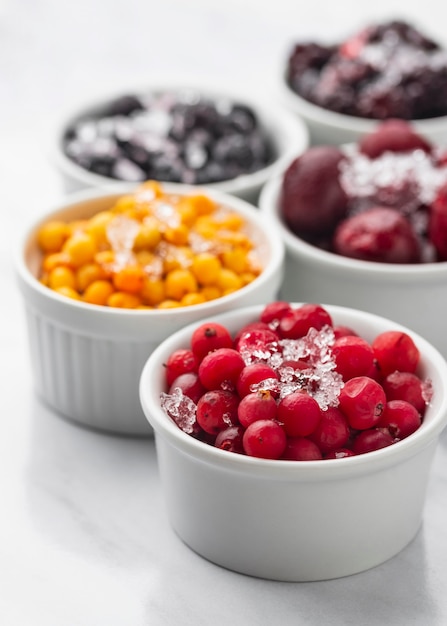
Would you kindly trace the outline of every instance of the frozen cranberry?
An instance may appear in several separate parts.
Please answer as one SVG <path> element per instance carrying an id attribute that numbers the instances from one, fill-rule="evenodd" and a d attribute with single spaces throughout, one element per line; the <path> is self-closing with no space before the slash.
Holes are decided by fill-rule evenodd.
<path id="1" fill-rule="evenodd" d="M 348 335 L 335 340 L 332 348 L 332 352 L 335 362 L 337 371 L 340 373 L 345 381 L 356 376 L 370 375 L 369 374 L 374 365 L 374 356 L 372 348 L 367 341 L 358 336 Z"/>
<path id="2" fill-rule="evenodd" d="M 310 439 L 316 444 L 323 454 L 327 454 L 328 452 L 342 448 L 347 444 L 350 436 L 350 429 L 346 418 L 338 408 L 334 407 L 330 407 L 321 412 L 321 419 L 314 432 L 310 435 Z"/>
<path id="3" fill-rule="evenodd" d="M 260 390 L 243 397 L 238 406 L 238 418 L 241 425 L 246 428 L 255 421 L 260 420 L 275 419 L 277 411 L 277 406 L 275 400 L 269 391 Z"/>
<path id="4" fill-rule="evenodd" d="M 281 425 L 274 421 L 270 420 L 257 420 L 248 426 L 243 435 L 243 447 L 246 454 L 255 457 L 269 459 L 279 459 L 282 455 L 286 447 L 286 435 Z"/>
<path id="5" fill-rule="evenodd" d="M 333 242 L 335 252 L 341 255 L 367 261 L 391 263 L 414 263 L 420 261 L 420 249 L 418 240 L 408 220 L 396 210 L 389 207 L 372 207 L 341 222 L 335 232 Z"/>
<path id="6" fill-rule="evenodd" d="M 277 418 L 279 422 L 283 424 L 287 436 L 292 437 L 306 437 L 315 431 L 321 419 L 321 410 L 316 400 L 307 394 L 301 391 L 295 391 L 282 398 L 278 404 L 277 411 Z"/>
<path id="7" fill-rule="evenodd" d="M 421 415 L 424 415 L 426 407 L 426 402 L 424 398 L 423 387 L 423 382 L 418 376 L 412 373 L 395 371 L 386 376 L 382 383 L 388 402 L 392 400 L 404 400 L 412 404 Z"/>
<path id="8" fill-rule="evenodd" d="M 242 454 L 244 453 L 242 442 L 244 428 L 239 425 L 234 425 L 220 431 L 217 435 L 214 442 L 214 446 L 220 449 L 231 452 Z"/>
<path id="9" fill-rule="evenodd" d="M 192 335 L 190 344 L 192 351 L 199 361 L 204 358 L 211 351 L 221 348 L 233 348 L 233 340 L 227 328 L 220 324 L 213 322 L 206 322 L 195 329 Z"/>
<path id="10" fill-rule="evenodd" d="M 342 325 L 334 325 L 333 330 L 335 339 L 346 336 L 358 336 L 358 335 L 352 328 Z"/>
<path id="11" fill-rule="evenodd" d="M 351 428 L 358 430 L 362 430 L 374 427 L 378 424 L 384 410 L 386 399 L 385 393 L 380 384 L 366 376 L 361 376 L 350 379 L 346 382 L 340 392 L 339 397 L 339 408 L 346 417 Z"/>
<path id="12" fill-rule="evenodd" d="M 412 338 L 406 332 L 395 330 L 390 330 L 379 334 L 373 341 L 371 345 L 380 371 L 383 378 L 396 371 L 415 373 L 419 362 L 420 355 L 419 351 Z"/>
<path id="13" fill-rule="evenodd" d="M 287 313 L 279 320 L 279 324 L 277 330 L 278 334 L 283 338 L 290 339 L 297 339 L 306 336 L 309 330 L 313 328 L 320 331 L 324 326 L 332 326 L 332 319 L 329 313 L 319 304 L 305 304 Z"/>
<path id="14" fill-rule="evenodd" d="M 347 197 L 339 181 L 339 165 L 345 157 L 338 148 L 330 146 L 316 146 L 309 149 L 299 157 L 293 161 L 286 171 L 283 178 L 280 202 L 280 210 L 285 222 L 295 234 L 310 234 L 315 235 L 330 232 L 335 225 L 345 216 L 347 208 Z"/>
<path id="15" fill-rule="evenodd" d="M 283 301 L 276 301 L 271 303 L 267 304 L 261 313 L 260 318 L 261 322 L 268 324 L 270 324 L 280 319 L 287 313 L 289 313 L 292 309 L 290 303 Z"/>
<path id="16" fill-rule="evenodd" d="M 421 416 L 415 407 L 411 404 L 403 400 L 390 400 L 387 404 L 379 422 L 379 426 L 388 429 L 392 437 L 397 439 L 401 439 L 405 438 L 417 430 L 421 424 Z"/>
<path id="17" fill-rule="evenodd" d="M 288 437 L 285 451 L 281 457 L 282 460 L 306 461 L 322 460 L 322 454 L 318 446 L 314 442 L 307 438 L 303 437 Z"/>
<path id="18" fill-rule="evenodd" d="M 259 354 L 276 350 L 279 338 L 277 333 L 268 327 L 266 328 L 256 328 L 249 330 L 247 330 L 240 335 L 236 343 L 236 349 L 245 357 L 245 356 L 249 357 L 251 355 L 255 357 L 259 356 Z"/>
<path id="19" fill-rule="evenodd" d="M 250 331 L 255 330 L 263 330 L 272 331 L 271 327 L 266 323 L 258 320 L 258 321 L 251 322 L 245 325 L 238 330 L 234 337 L 234 345 L 237 347 L 240 339 L 244 334 Z"/>
<path id="20" fill-rule="evenodd" d="M 361 432 L 356 437 L 353 444 L 353 450 L 355 454 L 362 454 L 380 449 L 392 445 L 395 441 L 387 429 L 377 428 L 372 428 Z"/>
<path id="21" fill-rule="evenodd" d="M 430 207 L 429 218 L 429 238 L 436 250 L 436 252 L 440 261 L 447 261 L 447 183 L 440 188 L 434 201 Z"/>
<path id="22" fill-rule="evenodd" d="M 192 351 L 187 349 L 179 349 L 171 353 L 167 360 L 165 365 L 166 369 L 166 381 L 168 386 L 171 386 L 174 380 L 184 373 L 197 371 L 198 365 L 198 360 Z"/>
<path id="23" fill-rule="evenodd" d="M 278 380 L 278 373 L 273 368 L 266 364 L 261 362 L 258 362 L 247 365 L 240 373 L 237 381 L 236 382 L 236 388 L 239 396 L 242 398 L 252 391 L 252 385 L 256 385 L 270 379 Z"/>
<path id="24" fill-rule="evenodd" d="M 238 424 L 237 409 L 239 401 L 236 395 L 228 391 L 219 389 L 206 392 L 198 401 L 197 406 L 196 418 L 199 425 L 205 432 L 214 435 L 227 427 Z"/>
<path id="25" fill-rule="evenodd" d="M 376 158 L 386 151 L 399 152 L 407 152 L 419 149 L 428 152 L 432 151 L 430 143 L 417 133 L 413 129 L 409 123 L 399 119 L 390 119 L 381 123 L 374 132 L 368 134 L 359 140 L 359 150 L 364 154 L 370 158 Z"/>
<path id="26" fill-rule="evenodd" d="M 190 398 L 196 405 L 200 398 L 206 391 L 205 387 L 202 384 L 197 373 L 195 372 L 187 372 L 177 377 L 172 383 L 168 391 L 169 394 L 172 394 L 176 388 L 180 389 L 184 395 Z"/>
<path id="27" fill-rule="evenodd" d="M 245 365 L 243 358 L 236 350 L 229 348 L 221 348 L 209 353 L 204 357 L 199 366 L 198 372 L 199 378 L 204 387 L 208 389 L 217 389 L 226 384 L 228 385 L 235 386 L 238 378 Z"/>

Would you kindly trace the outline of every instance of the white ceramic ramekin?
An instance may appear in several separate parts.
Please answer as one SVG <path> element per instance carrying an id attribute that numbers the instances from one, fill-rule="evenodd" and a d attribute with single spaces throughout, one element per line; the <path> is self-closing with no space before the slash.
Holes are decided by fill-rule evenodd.
<path id="1" fill-rule="evenodd" d="M 386 448 L 362 455 L 340 459 L 316 461 L 276 461 L 260 459 L 218 449 L 186 434 L 165 414 L 160 405 L 160 393 L 165 390 L 163 363 L 174 349 L 188 346 L 195 324 L 183 329 L 166 340 L 152 353 L 143 369 L 140 384 L 140 397 L 145 414 L 154 430 L 161 479 L 170 521 L 175 531 L 184 542 L 203 557 L 226 568 L 257 577 L 286 581 L 313 581 L 350 575 L 378 565 L 397 554 L 413 539 L 421 524 L 430 468 L 438 438 L 447 421 L 447 364 L 439 352 L 419 336 L 387 319 L 347 308 L 325 305 L 335 324 L 350 326 L 369 341 L 382 331 L 401 328 L 410 334 L 421 352 L 420 375 L 432 379 L 434 395 L 421 427 L 407 438 Z M 262 307 L 256 306 L 214 317 L 235 333 L 242 325 L 258 318 Z"/>
<path id="2" fill-rule="evenodd" d="M 322 250 L 306 242 L 292 233 L 281 219 L 279 208 L 279 198 L 282 180 L 277 178 L 266 184 L 261 193 L 259 205 L 263 215 L 274 220 L 276 229 L 280 232 L 286 247 L 285 275 L 281 290 L 281 297 L 292 300 L 315 302 L 323 301 L 328 303 L 356 308 L 385 316 L 407 326 L 422 335 L 447 356 L 447 335 L 445 331 L 445 321 L 447 313 L 447 262 L 416 264 L 396 264 L 373 262 L 352 259 Z"/>
<path id="3" fill-rule="evenodd" d="M 142 411 L 138 395 L 138 383 L 142 368 L 149 355 L 161 341 L 183 326 L 208 316 L 254 303 L 262 303 L 275 298 L 282 280 L 284 248 L 278 232 L 269 219 L 260 220 L 259 212 L 249 204 L 238 198 L 203 188 L 203 191 L 220 203 L 233 209 L 244 217 L 250 236 L 257 246 L 265 270 L 254 281 L 238 291 L 215 300 L 193 306 L 167 310 L 127 310 L 87 304 L 60 295 L 40 283 L 37 278 L 41 260 L 36 241 L 36 234 L 40 225 L 53 218 L 68 220 L 89 217 L 99 211 L 109 208 L 123 194 L 124 188 L 120 192 L 108 193 L 92 190 L 72 195 L 51 211 L 43 214 L 27 228 L 17 247 L 16 262 L 18 281 L 26 312 L 31 360 L 36 390 L 39 396 L 60 414 L 92 428 L 132 435 L 149 435 L 151 431 Z M 197 193 L 197 188 L 179 185 L 163 185 L 165 192 Z"/>
<path id="4" fill-rule="evenodd" d="M 277 157 L 270 165 L 255 172 L 225 181 L 207 184 L 208 188 L 231 194 L 254 203 L 256 202 L 260 189 L 268 179 L 283 170 L 292 157 L 304 151 L 309 146 L 309 136 L 307 127 L 302 120 L 298 118 L 283 107 L 267 100 L 260 102 L 246 94 L 227 91 L 213 86 L 199 86 L 183 82 L 160 83 L 126 92 L 139 94 L 173 92 L 187 89 L 213 99 L 225 99 L 247 105 L 255 112 L 261 126 L 265 129 L 273 144 Z M 122 184 L 122 182 L 90 172 L 77 164 L 66 155 L 63 148 L 63 138 L 68 127 L 75 121 L 121 95 L 123 93 L 110 93 L 79 105 L 73 110 L 63 115 L 54 132 L 54 141 L 50 153 L 50 159 L 62 176 L 65 189 L 69 192 L 87 188 L 108 187 Z"/>

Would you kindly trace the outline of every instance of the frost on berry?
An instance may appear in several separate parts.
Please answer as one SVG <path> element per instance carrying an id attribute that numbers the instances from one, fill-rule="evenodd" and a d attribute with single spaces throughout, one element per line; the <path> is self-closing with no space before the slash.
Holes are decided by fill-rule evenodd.
<path id="1" fill-rule="evenodd" d="M 183 431 L 188 434 L 192 434 L 196 425 L 196 405 L 190 398 L 183 394 L 180 388 L 175 388 L 171 394 L 169 394 L 162 392 L 160 395 L 161 406 L 166 413 L 177 425 Z"/>
<path id="2" fill-rule="evenodd" d="M 431 379 L 426 379 L 422 381 L 421 388 L 421 395 L 427 406 L 431 404 L 431 402 L 434 393 L 433 386 Z"/>

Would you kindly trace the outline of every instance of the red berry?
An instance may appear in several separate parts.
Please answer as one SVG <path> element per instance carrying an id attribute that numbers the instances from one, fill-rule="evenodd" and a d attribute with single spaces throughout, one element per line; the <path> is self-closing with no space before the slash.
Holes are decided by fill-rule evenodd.
<path id="1" fill-rule="evenodd" d="M 287 302 L 283 301 L 275 301 L 267 304 L 261 313 L 260 318 L 261 322 L 269 324 L 280 319 L 284 314 L 289 313 L 292 309 L 291 305 Z"/>
<path id="2" fill-rule="evenodd" d="M 379 426 L 387 428 L 393 438 L 398 439 L 404 439 L 418 429 L 421 424 L 421 416 L 415 407 L 411 404 L 403 400 L 390 400 L 387 404 L 379 422 Z"/>
<path id="3" fill-rule="evenodd" d="M 350 426 L 357 430 L 362 430 L 371 428 L 377 425 L 383 413 L 386 402 L 385 392 L 379 383 L 368 377 L 362 376 L 349 379 L 344 385 L 339 394 L 339 408 L 346 417 Z"/>
<path id="4" fill-rule="evenodd" d="M 270 352 L 277 349 L 277 343 L 279 339 L 278 334 L 268 327 L 266 328 L 249 329 L 240 335 L 236 343 L 236 350 L 244 356 L 256 356 L 258 354 L 266 352 Z"/>
<path id="5" fill-rule="evenodd" d="M 288 437 L 306 437 L 315 431 L 321 419 L 321 410 L 316 400 L 303 391 L 295 391 L 282 398 L 277 407 L 277 420 L 281 422 Z"/>
<path id="6" fill-rule="evenodd" d="M 237 424 L 238 420 L 237 417 L 238 397 L 234 394 L 228 391 L 222 390 L 213 390 L 205 393 L 199 400 L 197 404 L 196 420 L 200 427 L 207 433 L 215 435 L 220 431 L 230 426 Z"/>
<path id="7" fill-rule="evenodd" d="M 257 420 L 248 426 L 243 436 L 243 447 L 246 454 L 255 457 L 269 459 L 279 459 L 282 455 L 286 447 L 286 435 L 281 425 L 274 421 L 270 420 Z"/>
<path id="8" fill-rule="evenodd" d="M 233 348 L 233 340 L 227 328 L 220 324 L 212 322 L 208 322 L 199 326 L 193 333 L 191 339 L 191 350 L 198 359 L 201 360 L 211 351 L 221 348 Z"/>
<path id="9" fill-rule="evenodd" d="M 236 334 L 234 338 L 234 345 L 237 347 L 239 341 L 242 336 L 251 331 L 260 329 L 270 331 L 272 330 L 268 324 L 264 322 L 259 321 L 255 321 L 245 325 L 241 328 L 239 330 Z"/>
<path id="10" fill-rule="evenodd" d="M 183 394 L 191 399 L 196 404 L 202 395 L 207 391 L 200 381 L 198 374 L 195 372 L 187 372 L 182 374 L 175 379 L 169 389 L 168 393 L 172 394 L 176 388 L 180 388 Z"/>
<path id="11" fill-rule="evenodd" d="M 214 446 L 220 449 L 236 453 L 243 454 L 244 452 L 242 442 L 244 428 L 238 424 L 224 429 L 218 433 L 214 442 Z"/>
<path id="12" fill-rule="evenodd" d="M 284 460 L 304 461 L 321 460 L 322 458 L 322 454 L 318 446 L 314 442 L 307 438 L 303 437 L 289 437 L 287 440 L 286 448 L 281 458 Z"/>
<path id="13" fill-rule="evenodd" d="M 278 373 L 273 368 L 266 364 L 261 362 L 246 365 L 240 373 L 236 384 L 236 388 L 238 393 L 241 398 L 252 392 L 251 386 L 259 384 L 268 379 L 274 379 L 278 380 Z"/>
<path id="14" fill-rule="evenodd" d="M 362 338 L 352 335 L 348 335 L 335 340 L 332 349 L 333 356 L 336 364 L 336 369 L 342 376 L 344 381 L 357 376 L 368 376 L 374 366 L 374 356 L 372 348 L 367 341 Z"/>
<path id="15" fill-rule="evenodd" d="M 401 331 L 392 330 L 383 332 L 376 337 L 371 344 L 377 364 L 382 376 L 385 377 L 397 370 L 397 371 L 415 373 L 419 362 L 420 353 L 413 340 L 409 335 Z"/>
<path id="16" fill-rule="evenodd" d="M 199 366 L 198 372 L 199 378 L 204 387 L 208 389 L 217 389 L 225 385 L 235 386 L 239 376 L 245 365 L 243 358 L 237 351 L 231 348 L 221 348 L 209 353 L 205 356 Z"/>
<path id="17" fill-rule="evenodd" d="M 171 353 L 166 362 L 165 366 L 166 380 L 168 387 L 172 385 L 173 381 L 179 376 L 184 373 L 197 371 L 198 364 L 198 360 L 191 350 L 187 349 L 179 349 Z"/>
<path id="18" fill-rule="evenodd" d="M 294 233 L 318 234 L 330 232 L 337 223 L 346 214 L 347 206 L 347 197 L 339 181 L 339 165 L 345 158 L 342 152 L 334 146 L 315 146 L 310 148 L 291 163 L 285 173 L 283 178 L 280 202 L 280 209 L 285 222 Z"/>
<path id="19" fill-rule="evenodd" d="M 286 314 L 280 319 L 277 331 L 282 338 L 289 339 L 297 339 L 306 336 L 309 330 L 313 328 L 320 331 L 325 325 L 332 326 L 332 319 L 329 313 L 319 304 L 304 304 L 291 312 Z"/>
<path id="20" fill-rule="evenodd" d="M 349 327 L 342 325 L 335 325 L 333 328 L 335 339 L 337 339 L 344 336 L 358 336 L 358 335 L 354 330 Z"/>
<path id="21" fill-rule="evenodd" d="M 387 429 L 376 428 L 372 428 L 361 432 L 355 438 L 353 445 L 353 450 L 355 454 L 362 454 L 383 448 L 393 444 L 394 442 L 393 438 L 390 434 Z"/>
<path id="22" fill-rule="evenodd" d="M 239 421 L 243 427 L 247 428 L 249 424 L 253 423 L 254 421 L 261 420 L 275 419 L 277 411 L 277 406 L 275 400 L 269 391 L 257 391 L 257 392 L 249 394 L 243 397 L 238 406 L 238 417 Z"/>
<path id="23" fill-rule="evenodd" d="M 327 454 L 328 452 L 342 448 L 347 444 L 350 436 L 350 429 L 346 418 L 338 408 L 330 406 L 327 410 L 321 411 L 321 418 L 319 424 L 310 436 L 311 440 L 316 444 L 323 454 Z"/>
<path id="24" fill-rule="evenodd" d="M 409 123 L 398 119 L 390 119 L 383 122 L 371 133 L 363 137 L 359 142 L 359 151 L 371 158 L 376 158 L 386 151 L 399 152 L 413 151 L 418 149 L 429 153 L 432 149 L 430 143 L 414 131 Z"/>
<path id="25" fill-rule="evenodd" d="M 435 248 L 440 261 L 447 261 L 447 184 L 444 184 L 440 189 L 436 198 L 430 207 L 429 218 L 429 230 L 428 228 L 429 239 Z"/>
<path id="26" fill-rule="evenodd" d="M 423 384 L 420 378 L 414 374 L 409 372 L 401 372 L 397 371 L 390 374 L 384 379 L 382 383 L 388 402 L 392 400 L 404 400 L 412 404 L 421 415 L 424 415 L 426 407 L 426 402 L 423 395 Z"/>
<path id="27" fill-rule="evenodd" d="M 388 207 L 375 206 L 342 221 L 334 232 L 333 244 L 335 252 L 343 256 L 372 262 L 395 263 L 415 263 L 420 261 L 421 253 L 418 239 L 410 223 L 398 210 Z"/>

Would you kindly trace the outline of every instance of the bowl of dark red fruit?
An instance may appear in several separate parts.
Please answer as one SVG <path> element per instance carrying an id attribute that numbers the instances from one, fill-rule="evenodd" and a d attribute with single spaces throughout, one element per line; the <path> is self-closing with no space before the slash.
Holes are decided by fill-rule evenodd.
<path id="1" fill-rule="evenodd" d="M 413 121 L 418 131 L 430 139 L 447 140 L 447 49 L 418 28 L 402 20 L 394 20 L 365 27 L 342 41 L 335 43 L 312 41 L 297 42 L 292 46 L 284 63 L 285 68 L 280 85 L 284 103 L 309 124 L 312 143 L 323 143 L 340 144 L 357 140 L 362 135 L 371 131 L 379 120 L 395 118 Z"/>
<path id="2" fill-rule="evenodd" d="M 300 152 L 308 146 L 308 131 L 305 124 L 284 108 L 275 104 L 256 102 L 243 95 L 191 86 L 177 85 L 152 87 L 143 90 L 112 95 L 85 106 L 78 106 L 75 112 L 65 115 L 57 130 L 53 161 L 63 176 L 66 188 L 70 191 L 88 187 L 101 187 L 126 183 L 139 183 L 149 179 L 163 182 L 207 186 L 255 202 L 260 189 L 267 179 L 283 168 L 294 152 Z"/>
<path id="3" fill-rule="evenodd" d="M 414 538 L 421 525 L 430 469 L 439 436 L 447 422 L 447 362 L 433 346 L 411 330 L 388 319 L 354 309 L 329 305 L 277 301 L 264 305 L 246 307 L 189 325 L 164 341 L 148 358 L 140 379 L 140 398 L 144 412 L 154 430 L 160 475 L 170 522 L 177 535 L 194 551 L 217 565 L 251 576 L 284 581 L 309 581 L 343 577 L 374 567 L 396 555 Z"/>
<path id="4" fill-rule="evenodd" d="M 394 319 L 423 335 L 447 356 L 447 337 L 445 330 L 447 305 L 447 150 L 431 143 L 416 132 L 409 123 L 400 120 L 389 120 L 380 124 L 374 132 L 364 136 L 358 143 L 341 146 L 313 146 L 292 161 L 285 173 L 265 186 L 260 197 L 261 210 L 273 217 L 286 245 L 286 268 L 281 294 L 284 298 L 305 301 L 321 301 L 358 308 Z"/>

